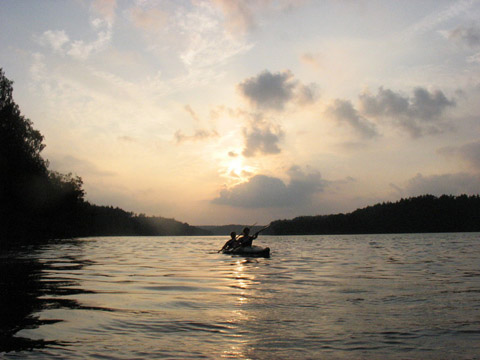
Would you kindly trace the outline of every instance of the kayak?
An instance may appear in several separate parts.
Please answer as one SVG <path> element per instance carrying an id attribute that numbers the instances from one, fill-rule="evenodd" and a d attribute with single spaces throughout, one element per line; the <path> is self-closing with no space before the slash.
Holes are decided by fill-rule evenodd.
<path id="1" fill-rule="evenodd" d="M 243 247 L 231 250 L 223 250 L 222 252 L 225 254 L 237 255 L 251 257 L 270 257 L 270 248 L 268 247 L 262 247 L 254 245 L 252 246 Z"/>
<path id="2" fill-rule="evenodd" d="M 232 250 L 223 250 L 222 252 L 225 254 L 237 255 L 251 257 L 269 257 L 270 255 L 270 248 L 268 247 L 264 248 L 259 246 L 253 245 L 254 246 L 243 247 Z"/>

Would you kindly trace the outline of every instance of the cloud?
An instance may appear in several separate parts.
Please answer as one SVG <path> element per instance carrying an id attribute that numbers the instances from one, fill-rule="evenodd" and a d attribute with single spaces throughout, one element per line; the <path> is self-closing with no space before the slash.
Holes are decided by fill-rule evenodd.
<path id="1" fill-rule="evenodd" d="M 146 9 L 139 7 L 135 7 L 130 10 L 130 15 L 133 25 L 145 31 L 153 33 L 157 33 L 163 29 L 167 26 L 169 17 L 167 12 L 159 9 L 153 8 Z"/>
<path id="2" fill-rule="evenodd" d="M 322 58 L 320 54 L 306 53 L 305 53 L 301 55 L 300 60 L 303 63 L 312 67 L 316 70 L 320 69 L 321 67 L 322 62 Z"/>
<path id="3" fill-rule="evenodd" d="M 177 144 L 180 144 L 189 141 L 200 141 L 219 136 L 219 134 L 214 130 L 211 131 L 203 129 L 198 129 L 191 135 L 187 135 L 183 134 L 179 129 L 174 135 L 174 139 L 175 138 Z"/>
<path id="4" fill-rule="evenodd" d="M 480 171 L 480 141 L 476 141 L 476 142 L 469 143 L 464 145 L 459 148 L 459 152 L 461 156 L 471 164 L 471 165 L 475 167 L 475 169 Z"/>
<path id="5" fill-rule="evenodd" d="M 91 54 L 98 52 L 106 48 L 112 39 L 113 33 L 113 25 L 115 16 L 116 0 L 97 0 L 92 3 L 91 10 L 95 15 L 100 15 L 101 17 L 96 17 L 91 20 L 91 25 L 97 32 L 97 37 L 94 41 L 88 42 L 81 40 L 71 40 L 64 30 L 47 30 L 41 35 L 36 37 L 37 42 L 43 46 L 49 46 L 56 52 L 73 57 L 78 60 L 85 60 L 91 56 Z"/>
<path id="6" fill-rule="evenodd" d="M 248 182 L 239 184 L 232 188 L 221 191 L 219 197 L 212 200 L 212 203 L 222 205 L 244 208 L 264 208 L 287 207 L 310 204 L 313 196 L 317 193 L 322 192 L 329 182 L 322 179 L 320 173 L 314 172 L 307 174 L 302 171 L 299 167 L 294 166 L 287 171 L 290 178 L 290 183 L 286 184 L 279 178 L 262 175 L 257 175 L 251 178 Z"/>
<path id="7" fill-rule="evenodd" d="M 287 71 L 272 73 L 266 70 L 256 76 L 247 79 L 238 85 L 238 89 L 241 95 L 253 106 L 258 109 L 267 110 L 274 110 L 281 111 L 290 101 L 295 100 L 301 104 L 310 103 L 314 101 L 314 85 L 307 86 L 302 84 L 294 78 L 293 72 Z"/>
<path id="8" fill-rule="evenodd" d="M 346 123 L 363 137 L 366 138 L 372 138 L 378 135 L 375 125 L 367 119 L 361 116 L 357 110 L 355 109 L 350 101 L 348 101 L 337 99 L 334 103 L 327 108 L 326 113 L 327 115 L 335 120 L 340 123 Z"/>
<path id="9" fill-rule="evenodd" d="M 122 136 L 118 136 L 117 138 L 118 140 L 123 142 L 132 143 L 137 142 L 137 140 L 133 137 L 126 135 Z"/>
<path id="10" fill-rule="evenodd" d="M 480 63 L 480 53 L 477 53 L 472 55 L 468 57 L 467 58 L 467 62 L 472 63 Z"/>
<path id="11" fill-rule="evenodd" d="M 411 97 L 408 97 L 394 91 L 380 87 L 376 96 L 368 93 L 364 93 L 359 96 L 360 105 L 359 103 L 360 112 L 365 116 L 379 119 L 387 119 L 391 120 L 393 124 L 405 130 L 413 137 L 419 137 L 428 134 L 440 133 L 451 128 L 450 124 L 441 118 L 446 113 L 447 108 L 455 106 L 455 101 L 447 99 L 443 92 L 438 90 L 431 92 L 421 87 L 415 88 Z"/>
<path id="12" fill-rule="evenodd" d="M 471 10 L 470 9 L 475 3 L 475 1 L 466 0 L 468 1 L 454 1 L 447 7 L 439 11 L 429 13 L 419 21 L 410 26 L 403 33 L 405 41 L 410 41 L 412 37 L 418 36 L 435 28 L 439 25 L 443 23 L 447 22 L 456 17 Z"/>
<path id="13" fill-rule="evenodd" d="M 480 47 L 480 26 L 477 24 L 468 27 L 462 26 L 456 28 L 452 30 L 447 33 L 447 37 L 452 40 L 463 43 L 472 48 Z"/>
<path id="14" fill-rule="evenodd" d="M 339 122 L 348 124 L 364 138 L 371 138 L 378 135 L 377 125 L 390 124 L 405 131 L 414 138 L 452 130 L 454 125 L 445 118 L 448 108 L 456 106 L 455 100 L 447 98 L 441 90 L 430 91 L 422 87 L 415 88 L 411 96 L 406 96 L 398 92 L 380 87 L 376 95 L 365 92 L 359 95 L 358 109 L 348 100 L 337 99 L 326 109 L 326 114 Z"/>
<path id="15" fill-rule="evenodd" d="M 438 90 L 431 93 L 427 90 L 423 88 L 419 87 L 419 88 L 414 89 L 414 94 L 411 100 L 410 112 L 412 117 L 424 120 L 430 120 L 435 119 L 442 115 L 446 108 L 451 106 L 455 106 L 455 102 L 452 100 L 448 100 L 442 92 Z"/>
<path id="16" fill-rule="evenodd" d="M 307 85 L 300 84 L 297 86 L 296 97 L 296 101 L 298 105 L 307 105 L 312 103 L 315 102 L 316 98 L 316 92 L 317 88 L 315 84 L 311 84 L 307 86 Z"/>
<path id="17" fill-rule="evenodd" d="M 260 108 L 269 109 L 283 110 L 285 104 L 293 98 L 293 91 L 296 85 L 293 79 L 293 75 L 290 71 L 280 72 L 273 74 L 268 71 L 264 71 L 255 77 L 251 77 L 238 85 L 241 94 L 255 106 Z"/>
<path id="18" fill-rule="evenodd" d="M 247 118 L 247 126 L 243 129 L 243 133 L 245 141 L 245 147 L 242 154 L 246 157 L 251 157 L 261 154 L 276 154 L 281 152 L 279 144 L 285 135 L 281 127 L 265 117 L 268 110 L 283 111 L 286 106 L 290 103 L 300 106 L 311 104 L 316 101 L 316 89 L 315 84 L 305 85 L 295 79 L 293 74 L 289 71 L 273 73 L 266 70 L 256 76 L 247 79 L 240 83 L 237 87 L 240 93 L 250 104 L 254 110 L 254 114 L 247 111 L 238 111 L 233 115 Z"/>
<path id="19" fill-rule="evenodd" d="M 175 15 L 175 25 L 172 29 L 176 38 L 178 38 L 178 33 L 183 34 L 184 47 L 180 52 L 180 60 L 188 67 L 203 68 L 224 63 L 233 56 L 249 51 L 254 46 L 243 39 L 238 39 L 226 34 L 222 27 L 218 12 L 207 3 L 203 2 L 196 2 L 197 6 L 185 13 L 179 13 Z"/>
<path id="20" fill-rule="evenodd" d="M 256 22 L 254 17 L 254 13 L 250 7 L 248 2 L 244 1 L 230 0 L 212 0 L 213 4 L 219 7 L 223 14 L 224 14 L 226 27 L 231 33 L 236 34 L 243 34 L 251 30 L 256 27 Z"/>
<path id="21" fill-rule="evenodd" d="M 232 170 L 228 175 L 229 177 L 238 179 L 240 180 L 252 177 L 252 173 L 248 171 L 244 170 L 238 172 L 234 170 Z"/>
<path id="22" fill-rule="evenodd" d="M 391 117 L 402 116 L 424 120 L 432 120 L 442 115 L 446 108 L 450 106 L 455 106 L 455 101 L 447 99 L 445 95 L 439 90 L 431 92 L 421 87 L 415 88 L 412 97 L 407 97 L 388 89 L 384 89 L 380 87 L 376 96 L 373 96 L 366 93 L 360 95 L 360 104 L 361 110 L 365 115 L 374 117 L 387 116 Z"/>
<path id="23" fill-rule="evenodd" d="M 112 37 L 112 33 L 111 29 L 108 29 L 99 31 L 97 35 L 97 39 L 91 42 L 85 42 L 82 40 L 77 40 L 72 43 L 70 48 L 67 53 L 69 55 L 76 59 L 81 60 L 85 60 L 90 57 L 90 55 L 94 53 L 102 50 L 109 44 Z"/>
<path id="24" fill-rule="evenodd" d="M 70 44 L 70 48 L 67 52 L 67 54 L 78 60 L 85 60 L 91 56 L 91 54 L 98 52 L 106 48 L 110 42 L 113 36 L 113 26 L 115 18 L 116 0 L 96 0 L 92 2 L 91 9 L 92 13 L 99 16 L 92 19 L 91 21 L 91 25 L 97 32 L 97 37 L 94 41 L 88 42 L 81 40 L 75 40 Z"/>
<path id="25" fill-rule="evenodd" d="M 258 154 L 275 154 L 280 153 L 279 143 L 284 136 L 284 133 L 280 127 L 265 123 L 257 123 L 248 128 L 245 128 L 243 133 L 245 141 L 245 147 L 242 153 L 245 157 L 252 157 Z"/>
<path id="26" fill-rule="evenodd" d="M 67 34 L 63 30 L 55 31 L 49 30 L 44 32 L 41 36 L 36 37 L 37 42 L 44 46 L 49 46 L 56 52 L 62 52 L 62 48 L 65 44 L 69 42 L 69 38 Z"/>
<path id="27" fill-rule="evenodd" d="M 92 3 L 92 10 L 97 13 L 103 18 L 111 24 L 113 24 L 114 18 L 115 18 L 116 0 L 94 0 Z"/>
<path id="28" fill-rule="evenodd" d="M 456 156 L 469 163 L 475 170 L 480 171 L 480 140 L 473 142 L 457 147 L 447 147 L 439 149 L 438 153 L 448 156 Z"/>
<path id="29" fill-rule="evenodd" d="M 188 105 L 184 106 L 184 109 L 189 113 L 193 120 L 197 121 L 195 122 L 200 122 L 200 120 L 198 116 L 192 108 Z"/>
<path id="30" fill-rule="evenodd" d="M 136 1 L 134 5 L 128 10 L 127 15 L 133 26 L 140 30 L 140 34 L 147 43 L 147 50 L 157 57 L 160 64 L 168 64 L 167 68 L 169 72 L 173 70 L 182 74 L 177 80 L 184 82 L 190 79 L 206 82 L 224 75 L 216 66 L 223 64 L 233 57 L 248 51 L 252 48 L 253 44 L 249 43 L 243 38 L 234 37 L 225 31 L 222 14 L 215 5 L 208 1 L 189 1 L 185 2 L 167 1 Z M 209 67 L 216 67 L 214 71 L 206 74 Z M 184 87 L 186 84 L 178 84 Z"/>
<path id="31" fill-rule="evenodd" d="M 225 27 L 232 35 L 243 35 L 253 30 L 258 26 L 256 17 L 263 12 L 276 12 L 289 11 L 301 5 L 306 1 L 302 0 L 278 0 L 274 1 L 268 0 L 245 0 L 241 1 L 235 0 L 211 0 L 211 3 L 223 13 Z"/>
<path id="32" fill-rule="evenodd" d="M 391 90 L 387 89 L 386 90 L 380 87 L 376 96 L 372 96 L 368 94 L 362 94 L 359 96 L 360 100 L 360 108 L 363 113 L 367 115 L 376 117 L 385 116 L 395 116 L 407 114 L 409 107 L 409 100 L 401 95 L 396 93 Z"/>
<path id="33" fill-rule="evenodd" d="M 472 194 L 476 194 L 480 193 L 480 174 L 458 173 L 453 174 L 448 174 L 425 176 L 418 174 L 407 182 L 406 193 L 410 196 L 416 196 L 426 194 L 430 194 L 438 196 L 445 194 L 450 195 Z"/>
<path id="34" fill-rule="evenodd" d="M 189 141 L 199 141 L 206 140 L 210 138 L 218 137 L 219 135 L 216 130 L 209 130 L 205 129 L 197 128 L 192 135 L 186 135 L 180 130 L 176 131 L 174 135 L 177 144 L 183 143 Z M 190 105 L 184 105 L 184 109 L 191 117 L 199 127 L 201 120 L 197 113 L 192 109 Z"/>

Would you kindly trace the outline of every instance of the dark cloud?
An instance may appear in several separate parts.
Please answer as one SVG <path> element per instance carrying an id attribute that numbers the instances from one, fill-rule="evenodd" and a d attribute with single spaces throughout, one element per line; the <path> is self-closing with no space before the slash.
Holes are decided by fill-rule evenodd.
<path id="1" fill-rule="evenodd" d="M 294 79 L 294 75 L 289 71 L 273 73 L 265 71 L 258 75 L 247 79 L 238 85 L 239 92 L 255 107 L 259 109 L 281 111 L 291 101 L 295 101 L 302 105 L 313 102 L 315 98 L 315 89 L 314 85 L 303 85 L 298 80 Z"/>
<path id="2" fill-rule="evenodd" d="M 338 122 L 347 124 L 359 133 L 362 137 L 366 138 L 370 138 L 374 137 L 378 135 L 375 125 L 367 119 L 361 116 L 357 110 L 355 109 L 350 101 L 343 100 L 337 99 L 334 103 L 327 108 L 326 114 L 334 119 Z"/>
<path id="3" fill-rule="evenodd" d="M 362 94 L 359 96 L 360 102 L 360 111 L 366 115 L 375 117 L 386 116 L 393 116 L 404 115 L 409 112 L 409 99 L 388 89 L 384 89 L 380 87 L 376 96 L 372 96 L 368 94 Z"/>
<path id="4" fill-rule="evenodd" d="M 468 162 L 475 170 L 480 171 L 480 140 L 473 142 L 457 147 L 446 147 L 439 150 L 439 153 L 444 155 L 451 156 L 456 156 Z"/>
<path id="5" fill-rule="evenodd" d="M 427 90 L 423 88 L 419 87 L 414 90 L 414 94 L 411 100 L 410 114 L 412 117 L 424 120 L 432 120 L 438 118 L 448 107 L 455 106 L 455 102 L 452 100 L 448 100 L 442 92 L 438 90 L 431 93 Z"/>
<path id="6" fill-rule="evenodd" d="M 468 27 L 462 26 L 456 28 L 448 33 L 448 38 L 457 41 L 459 41 L 473 48 L 480 47 L 480 27 L 477 23 L 477 25 L 473 25 Z"/>
<path id="7" fill-rule="evenodd" d="M 366 93 L 359 95 L 360 107 L 360 111 L 364 116 L 374 118 L 378 120 L 388 119 L 395 125 L 403 129 L 414 137 L 419 137 L 428 134 L 440 133 L 448 129 L 451 129 L 451 125 L 442 118 L 447 108 L 455 106 L 455 102 L 449 99 L 439 90 L 431 92 L 421 87 L 415 88 L 411 97 L 408 97 L 390 90 L 380 87 L 376 96 Z"/>
<path id="8" fill-rule="evenodd" d="M 296 83 L 293 78 L 293 74 L 289 71 L 285 72 L 272 74 L 268 71 L 265 71 L 258 75 L 258 76 L 247 79 L 238 85 L 238 87 L 242 95 L 246 98 L 254 105 L 260 108 L 282 110 L 287 102 L 293 98 L 294 94 L 294 90 Z"/>
<path id="9" fill-rule="evenodd" d="M 202 129 L 197 129 L 194 133 L 193 135 L 187 135 L 183 134 L 179 129 L 174 135 L 174 139 L 175 138 L 177 144 L 179 144 L 188 141 L 199 141 L 208 139 L 214 137 L 219 137 L 218 133 L 214 130 L 211 131 Z"/>
<path id="10" fill-rule="evenodd" d="M 240 117 L 247 122 L 243 130 L 245 145 L 244 149 L 242 153 L 245 157 L 251 157 L 264 154 L 276 154 L 282 152 L 279 145 L 285 134 L 281 127 L 275 121 L 268 117 L 268 110 L 282 111 L 288 103 L 300 106 L 304 106 L 315 102 L 316 96 L 316 87 L 314 84 L 304 85 L 294 78 L 293 74 L 289 71 L 274 73 L 268 71 L 264 71 L 256 76 L 247 79 L 238 85 L 239 92 L 254 107 L 252 112 L 242 110 L 230 111 L 233 116 Z"/>
<path id="11" fill-rule="evenodd" d="M 245 147 L 242 153 L 245 157 L 252 157 L 259 154 L 276 154 L 281 152 L 279 145 L 279 143 L 284 136 L 284 134 L 280 127 L 265 123 L 254 123 L 249 128 L 245 128 L 243 133 L 245 141 Z"/>
<path id="12" fill-rule="evenodd" d="M 480 174 L 458 173 L 454 174 L 445 174 L 428 176 L 424 176 L 420 174 L 409 180 L 406 189 L 407 196 L 416 196 L 426 194 L 430 194 L 438 196 L 445 194 L 450 195 L 457 195 L 466 194 L 471 195 L 480 193 Z"/>
<path id="13" fill-rule="evenodd" d="M 253 157 L 259 155 L 277 154 L 281 152 L 280 144 L 283 139 L 285 134 L 280 125 L 276 124 L 274 119 L 266 116 L 261 112 L 250 112 L 239 109 L 235 111 L 231 110 L 230 115 L 237 118 L 246 124 L 243 129 L 244 145 L 242 155 L 246 157 Z M 229 154 L 229 156 L 238 155 L 236 154 Z"/>
<path id="14" fill-rule="evenodd" d="M 249 208 L 264 208 L 287 207 L 310 204 L 314 194 L 323 191 L 328 184 L 327 180 L 323 180 L 318 172 L 306 174 L 298 167 L 294 166 L 288 172 L 291 181 L 286 185 L 281 179 L 262 175 L 257 175 L 251 178 L 248 182 L 240 184 L 232 188 L 221 191 L 220 196 L 211 201 L 215 204 L 226 205 L 234 207 Z"/>

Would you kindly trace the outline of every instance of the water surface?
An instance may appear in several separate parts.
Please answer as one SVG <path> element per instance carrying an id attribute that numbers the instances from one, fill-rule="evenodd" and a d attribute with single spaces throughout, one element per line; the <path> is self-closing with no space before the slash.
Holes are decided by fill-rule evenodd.
<path id="1" fill-rule="evenodd" d="M 272 258 L 251 259 L 220 254 L 215 251 L 228 239 L 224 237 L 121 237 L 93 238 L 59 241 L 2 255 L 2 327 L 0 355 L 7 359 L 57 358 L 62 359 L 218 359 L 222 358 L 243 359 L 471 359 L 480 358 L 480 233 L 436 234 L 263 237 L 255 242 L 272 248 Z"/>

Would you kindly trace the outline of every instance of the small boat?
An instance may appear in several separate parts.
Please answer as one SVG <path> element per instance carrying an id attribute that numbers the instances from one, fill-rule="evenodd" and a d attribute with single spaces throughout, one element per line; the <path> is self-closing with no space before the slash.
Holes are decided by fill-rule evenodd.
<path id="1" fill-rule="evenodd" d="M 254 245 L 251 246 L 243 247 L 242 247 L 231 250 L 223 250 L 222 253 L 227 254 L 243 256 L 250 257 L 270 257 L 270 248 L 268 247 L 262 247 Z"/>

